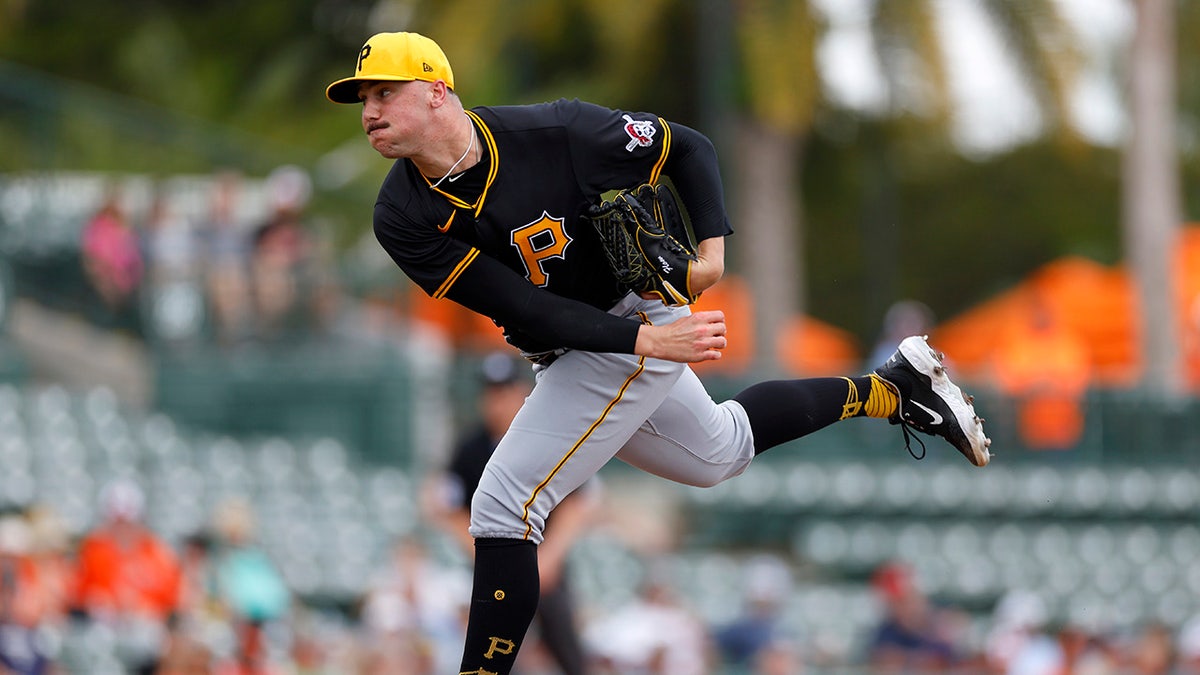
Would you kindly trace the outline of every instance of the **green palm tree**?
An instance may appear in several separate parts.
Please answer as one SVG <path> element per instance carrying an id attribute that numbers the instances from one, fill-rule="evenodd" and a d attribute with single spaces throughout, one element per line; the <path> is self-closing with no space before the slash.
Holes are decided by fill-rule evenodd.
<path id="1" fill-rule="evenodd" d="M 822 97 L 816 54 L 823 26 L 815 8 L 805 0 L 747 0 L 737 3 L 734 16 L 746 93 L 737 111 L 733 182 L 738 204 L 740 268 L 748 276 L 757 299 L 760 369 L 775 370 L 773 338 L 788 316 L 805 310 L 804 222 L 803 201 L 797 186 L 803 171 L 802 151 L 823 108 L 833 104 Z M 911 68 L 917 67 L 924 104 L 924 127 L 930 130 L 929 142 L 943 144 L 954 112 L 948 66 L 937 24 L 936 4 L 930 0 L 876 0 L 871 7 L 870 24 L 880 70 L 888 86 L 887 107 L 879 115 L 891 118 L 906 118 L 904 88 L 912 86 Z M 1040 105 L 1046 130 L 1068 139 L 1076 138 L 1065 121 L 1069 89 L 1080 61 L 1073 34 L 1052 0 L 982 0 L 984 8 Z"/>

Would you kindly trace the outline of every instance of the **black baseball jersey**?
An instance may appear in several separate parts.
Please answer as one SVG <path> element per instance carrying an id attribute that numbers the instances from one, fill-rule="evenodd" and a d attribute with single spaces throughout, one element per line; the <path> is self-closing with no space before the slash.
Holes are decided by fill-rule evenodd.
<path id="1" fill-rule="evenodd" d="M 616 282 L 594 228 L 580 216 L 606 192 L 671 177 L 691 218 L 697 241 L 732 232 L 725 212 L 713 146 L 698 132 L 646 113 L 627 113 L 573 100 L 535 105 L 475 108 L 467 112 L 482 143 L 483 157 L 475 166 L 434 186 L 409 159 L 398 160 L 383 183 L 374 211 L 374 230 L 380 242 L 407 276 L 433 297 L 446 297 L 495 320 L 516 347 L 533 352 L 563 347 L 612 352 L 632 352 L 639 324 L 604 313 L 628 291 Z"/>

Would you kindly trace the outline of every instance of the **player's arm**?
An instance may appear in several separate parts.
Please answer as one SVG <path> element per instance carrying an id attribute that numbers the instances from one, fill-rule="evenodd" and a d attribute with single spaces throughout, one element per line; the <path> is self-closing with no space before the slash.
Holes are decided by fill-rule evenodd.
<path id="1" fill-rule="evenodd" d="M 718 359 L 726 343 L 723 313 L 718 311 L 698 312 L 666 325 L 654 326 L 610 314 L 584 303 L 558 296 L 534 285 L 490 257 L 480 254 L 464 269 L 446 293 L 446 297 L 509 328 L 521 331 L 546 344 L 594 352 L 630 353 L 680 362 L 693 362 Z"/>
<path id="2" fill-rule="evenodd" d="M 720 280 L 724 272 L 724 237 L 733 232 L 727 216 L 723 196 L 723 188 L 716 151 L 710 140 L 698 131 L 677 123 L 669 123 L 671 142 L 663 164 L 663 174 L 670 178 L 689 217 L 696 240 L 698 261 L 693 264 L 689 278 L 691 290 L 697 294 L 710 287 Z"/>
<path id="3" fill-rule="evenodd" d="M 700 241 L 696 248 L 697 261 L 693 263 L 689 275 L 690 288 L 697 294 L 715 285 L 721 278 L 724 272 L 724 256 L 725 250 L 724 237 L 717 236 Z"/>

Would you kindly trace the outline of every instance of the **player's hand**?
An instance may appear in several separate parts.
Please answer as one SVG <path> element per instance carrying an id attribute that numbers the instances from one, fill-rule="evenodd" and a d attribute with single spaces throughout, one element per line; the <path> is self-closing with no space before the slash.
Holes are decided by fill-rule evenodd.
<path id="1" fill-rule="evenodd" d="M 697 260 L 691 264 L 688 275 L 688 287 L 696 297 L 714 285 L 722 278 L 724 271 L 724 254 L 725 250 L 723 237 L 715 237 L 701 241 L 696 250 Z M 659 295 L 649 292 L 641 292 L 638 296 L 648 300 L 658 299 Z"/>
<path id="2" fill-rule="evenodd" d="M 725 318 L 723 312 L 716 310 L 696 312 L 667 325 L 644 325 L 640 327 L 635 347 L 635 354 L 679 362 L 688 363 L 720 359 L 722 355 L 720 350 L 727 346 Z"/>

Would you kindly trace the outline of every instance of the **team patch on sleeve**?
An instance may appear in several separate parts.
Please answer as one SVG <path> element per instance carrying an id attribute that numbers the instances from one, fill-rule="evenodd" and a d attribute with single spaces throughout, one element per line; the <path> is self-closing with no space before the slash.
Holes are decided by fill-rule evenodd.
<path id="1" fill-rule="evenodd" d="M 634 120 L 629 114 L 624 114 L 623 117 L 625 121 L 624 130 L 629 137 L 629 141 L 624 148 L 631 153 L 636 147 L 650 147 L 653 143 L 657 129 L 653 121 Z"/>

